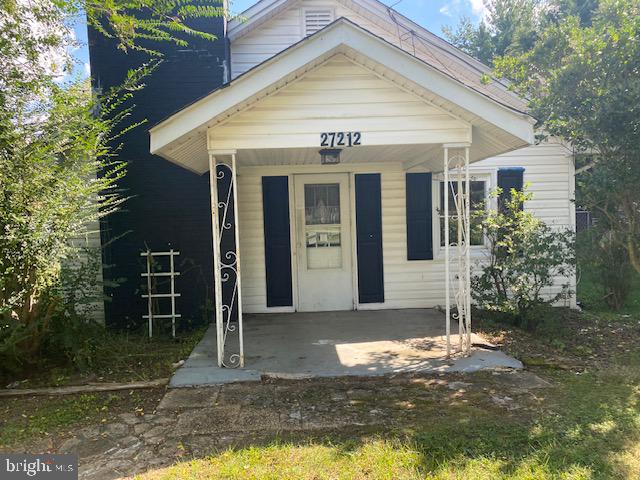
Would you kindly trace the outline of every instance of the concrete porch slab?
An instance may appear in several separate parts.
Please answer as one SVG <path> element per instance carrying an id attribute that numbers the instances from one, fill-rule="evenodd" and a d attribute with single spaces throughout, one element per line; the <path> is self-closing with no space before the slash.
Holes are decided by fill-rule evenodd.
<path id="1" fill-rule="evenodd" d="M 211 326 L 185 363 L 169 382 L 171 387 L 199 386 L 251 381 L 259 381 L 263 375 L 280 378 L 301 378 L 351 376 L 369 376 L 405 372 L 471 372 L 485 369 L 522 368 L 522 363 L 498 351 L 474 347 L 470 357 L 455 356 L 446 360 L 445 326 L 444 315 L 433 309 L 412 309 L 408 310 L 390 310 L 246 315 L 244 324 L 245 338 L 245 369 L 218 368 L 216 362 L 216 348 L 215 327 Z M 488 344 L 485 340 L 473 333 L 471 342 L 477 345 Z M 457 324 L 452 321 L 452 332 L 457 332 Z M 457 335 L 451 337 L 455 346 Z"/>

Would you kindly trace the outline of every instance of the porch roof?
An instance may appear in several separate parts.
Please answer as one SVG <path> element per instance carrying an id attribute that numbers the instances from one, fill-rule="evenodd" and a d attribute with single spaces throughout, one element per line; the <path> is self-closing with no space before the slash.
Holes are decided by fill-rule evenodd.
<path id="1" fill-rule="evenodd" d="M 151 152 L 193 171 L 203 173 L 208 170 L 208 151 L 212 146 L 208 133 L 290 84 L 337 55 L 341 55 L 421 99 L 427 104 L 437 108 L 468 127 L 467 142 L 471 142 L 470 159 L 476 161 L 522 147 L 533 143 L 533 119 L 527 114 L 471 88 L 453 76 L 448 75 L 346 19 L 340 18 L 322 30 L 283 51 L 151 128 Z M 444 139 L 440 142 L 426 136 L 422 139 L 416 133 L 421 129 L 415 128 L 412 136 L 400 135 L 392 139 L 386 138 L 380 145 L 420 144 L 433 146 L 451 141 Z M 315 148 L 320 145 L 310 141 L 306 147 Z M 258 143 L 248 148 L 268 148 Z M 302 147 L 298 143 L 283 147 Z M 278 147 L 272 143 L 269 148 Z"/>

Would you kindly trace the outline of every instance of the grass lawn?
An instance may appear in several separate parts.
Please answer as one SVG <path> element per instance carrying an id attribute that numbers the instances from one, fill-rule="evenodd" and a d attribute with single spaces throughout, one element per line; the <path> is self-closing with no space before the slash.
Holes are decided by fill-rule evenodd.
<path id="1" fill-rule="evenodd" d="M 275 440 L 271 443 L 213 452 L 211 456 L 179 463 L 167 469 L 150 472 L 141 477 L 146 480 L 223 478 L 234 479 L 479 479 L 640 479 L 640 281 L 625 308 L 621 313 L 605 312 L 595 287 L 586 279 L 578 292 L 595 309 L 579 314 L 563 311 L 543 324 L 536 334 L 480 320 L 476 327 L 487 337 L 502 345 L 505 350 L 523 360 L 529 369 L 553 386 L 511 399 L 501 399 L 506 406 L 496 408 L 495 402 L 487 404 L 487 396 L 496 395 L 500 400 L 500 387 L 486 383 L 484 388 L 440 399 L 444 403 L 416 404 L 421 413 L 409 424 L 398 418 L 396 429 L 358 434 L 356 430 L 333 432 L 321 438 L 304 438 L 294 441 Z"/>
<path id="2" fill-rule="evenodd" d="M 354 406 L 367 410 L 383 405 L 390 414 L 383 425 L 356 424 L 320 431 L 296 431 L 285 434 L 261 436 L 248 433 L 231 447 L 187 456 L 170 467 L 153 469 L 138 478 L 145 480 L 184 479 L 486 479 L 640 479 L 640 311 L 633 304 L 620 314 L 593 310 L 580 314 L 558 310 L 534 334 L 477 317 L 475 329 L 527 364 L 527 369 L 551 385 L 545 388 L 531 389 L 505 384 L 502 376 L 486 373 L 452 376 L 435 376 L 426 381 L 380 379 L 378 385 L 403 385 L 399 390 Z M 64 438 L 81 426 L 99 425 L 119 413 L 153 412 L 163 390 L 120 394 L 12 401 L 0 400 L 0 449 L 24 450 L 26 446 L 37 445 L 41 450 L 43 439 Z M 311 381 L 298 383 L 300 391 L 316 394 L 318 405 L 332 393 Z M 136 369 L 135 353 L 120 367 L 113 367 L 110 376 L 129 375 Z M 144 365 L 155 365 L 160 357 L 150 356 Z M 148 346 L 132 351 L 144 354 Z"/>
<path id="3" fill-rule="evenodd" d="M 23 451 L 33 448 L 38 452 L 47 449 L 47 439 L 62 438 L 72 435 L 75 429 L 84 426 L 109 422 L 119 413 L 132 413 L 139 415 L 153 411 L 165 392 L 164 387 L 144 390 L 130 390 L 102 393 L 47 397 L 43 396 L 0 398 L 0 451 L 9 449 Z M 159 335 L 150 340 L 146 335 L 106 332 L 100 347 L 93 353 L 91 365 L 81 371 L 68 365 L 62 366 L 43 361 L 37 370 L 26 372 L 18 377 L 5 375 L 0 377 L 4 385 L 11 382 L 15 388 L 33 388 L 56 386 L 81 385 L 90 382 L 132 382 L 171 377 L 175 369 L 172 365 L 181 360 L 186 359 L 204 333 L 204 328 L 180 335 L 175 339 Z"/>
<path id="4" fill-rule="evenodd" d="M 91 382 L 134 382 L 169 377 L 175 369 L 172 365 L 181 360 L 186 359 L 204 333 L 205 328 L 200 328 L 191 332 L 180 334 L 174 339 L 167 335 L 157 335 L 150 340 L 145 333 L 122 333 L 105 331 L 104 336 L 98 345 L 87 357 L 86 365 L 81 369 L 76 368 L 61 359 L 43 359 L 36 368 L 19 374 L 4 372 L 0 369 L 0 386 L 4 387 L 9 384 L 14 388 L 32 388 L 54 386 L 79 385 Z"/>
<path id="5" fill-rule="evenodd" d="M 312 437 L 301 435 L 294 439 L 275 438 L 269 441 L 212 453 L 208 456 L 180 462 L 167 469 L 152 471 L 138 478 L 147 480 L 228 478 L 233 479 L 486 479 L 640 479 L 640 358 L 635 351 L 640 338 L 639 317 L 610 316 L 604 321 L 592 313 L 569 320 L 565 327 L 557 328 L 553 338 L 508 330 L 500 332 L 494 325 L 486 327 L 486 336 L 509 340 L 508 348 L 515 352 L 524 352 L 548 360 L 530 368 L 538 376 L 551 383 L 551 387 L 527 392 L 506 391 L 487 373 L 468 375 L 463 380 L 474 385 L 453 392 L 445 388 L 428 400 L 416 399 L 411 407 L 413 414 L 410 421 L 401 415 L 394 419 L 395 428 L 364 430 L 357 426 Z M 592 336 L 603 337 L 608 342 L 620 336 L 626 340 L 603 351 L 591 349 Z M 632 342 L 634 351 L 627 351 Z"/>
<path id="6" fill-rule="evenodd" d="M 72 436 L 77 428 L 89 425 L 98 425 L 112 421 L 119 413 L 132 413 L 140 415 L 153 411 L 165 393 L 164 387 L 155 389 L 122 391 L 117 392 L 45 397 L 17 397 L 0 399 L 0 451 L 28 451 L 41 452 L 49 449 L 49 443 L 56 439 Z"/>

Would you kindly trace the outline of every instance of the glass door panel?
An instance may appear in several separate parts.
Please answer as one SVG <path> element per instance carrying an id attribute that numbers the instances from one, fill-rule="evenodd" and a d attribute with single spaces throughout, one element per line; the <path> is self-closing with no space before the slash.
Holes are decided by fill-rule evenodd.
<path id="1" fill-rule="evenodd" d="M 340 214 L 340 184 L 335 183 L 331 184 L 304 184 L 305 242 L 308 269 L 330 269 L 342 267 L 341 223 Z"/>

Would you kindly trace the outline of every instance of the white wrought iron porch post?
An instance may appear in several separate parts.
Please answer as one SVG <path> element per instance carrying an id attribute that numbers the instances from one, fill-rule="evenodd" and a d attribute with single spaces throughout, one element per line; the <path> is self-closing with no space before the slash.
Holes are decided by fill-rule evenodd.
<path id="1" fill-rule="evenodd" d="M 214 285 L 215 307 L 216 332 L 217 360 L 219 368 L 223 366 L 224 346 L 224 340 L 223 325 L 221 271 L 220 234 L 219 209 L 217 182 L 217 173 L 216 168 L 217 164 L 216 157 L 210 153 L 209 158 L 210 188 L 212 231 L 213 255 Z"/>
<path id="2" fill-rule="evenodd" d="M 466 294 L 465 298 L 466 304 L 465 312 L 466 332 L 466 354 L 470 354 L 471 340 L 471 260 L 470 256 L 471 248 L 471 215 L 470 211 L 471 195 L 471 185 L 469 167 L 469 147 L 465 145 L 465 164 L 466 202 L 465 206 L 466 214 L 466 230 L 465 234 L 466 252 L 465 272 Z"/>
<path id="3" fill-rule="evenodd" d="M 450 250 L 449 227 L 449 197 L 448 193 L 449 187 L 449 152 L 446 146 L 444 148 L 444 164 L 443 168 L 444 178 L 444 233 L 445 255 L 445 306 L 446 328 L 446 347 L 447 357 L 451 356 L 451 343 L 450 320 L 451 313 L 450 296 Z"/>
<path id="4" fill-rule="evenodd" d="M 231 160 L 233 197 L 234 213 L 233 211 L 236 255 L 236 281 L 237 295 L 239 350 L 239 364 L 240 368 L 244 368 L 244 353 L 243 330 L 242 292 L 241 285 L 241 273 L 240 250 L 239 227 L 239 208 L 237 190 L 237 175 L 236 154 L 232 152 Z"/>
<path id="5" fill-rule="evenodd" d="M 471 211 L 470 207 L 471 197 L 471 184 L 469 168 L 469 144 L 449 144 L 443 145 L 444 151 L 444 233 L 445 255 L 445 287 L 447 356 L 451 355 L 451 333 L 450 324 L 452 315 L 458 322 L 458 333 L 459 337 L 457 351 L 469 355 L 471 345 L 471 262 L 470 254 L 471 234 Z M 450 236 L 450 213 L 449 199 L 450 194 L 453 195 L 457 228 L 455 243 L 457 255 L 457 271 L 452 278 L 450 248 L 452 244 Z M 451 313 L 451 285 L 454 285 L 456 308 L 455 314 Z M 450 171 L 453 167 L 455 175 L 455 180 L 450 180 Z M 455 149 L 453 155 L 451 149 Z M 457 281 L 453 282 L 454 277 Z"/>
<path id="6" fill-rule="evenodd" d="M 466 243 L 463 236 L 466 231 L 464 223 L 465 219 L 463 215 L 466 195 L 466 191 L 463 186 L 463 169 L 462 160 L 458 154 L 455 157 L 456 164 L 454 165 L 456 170 L 457 192 L 454 193 L 456 212 L 457 234 L 456 240 L 457 260 L 458 267 L 457 278 L 458 282 L 457 291 L 463 302 L 466 280 L 462 272 L 464 272 L 464 263 L 466 260 Z M 464 309 L 458 308 L 457 314 L 458 318 L 458 352 L 464 351 Z M 451 188 L 453 192 L 453 186 Z"/>

